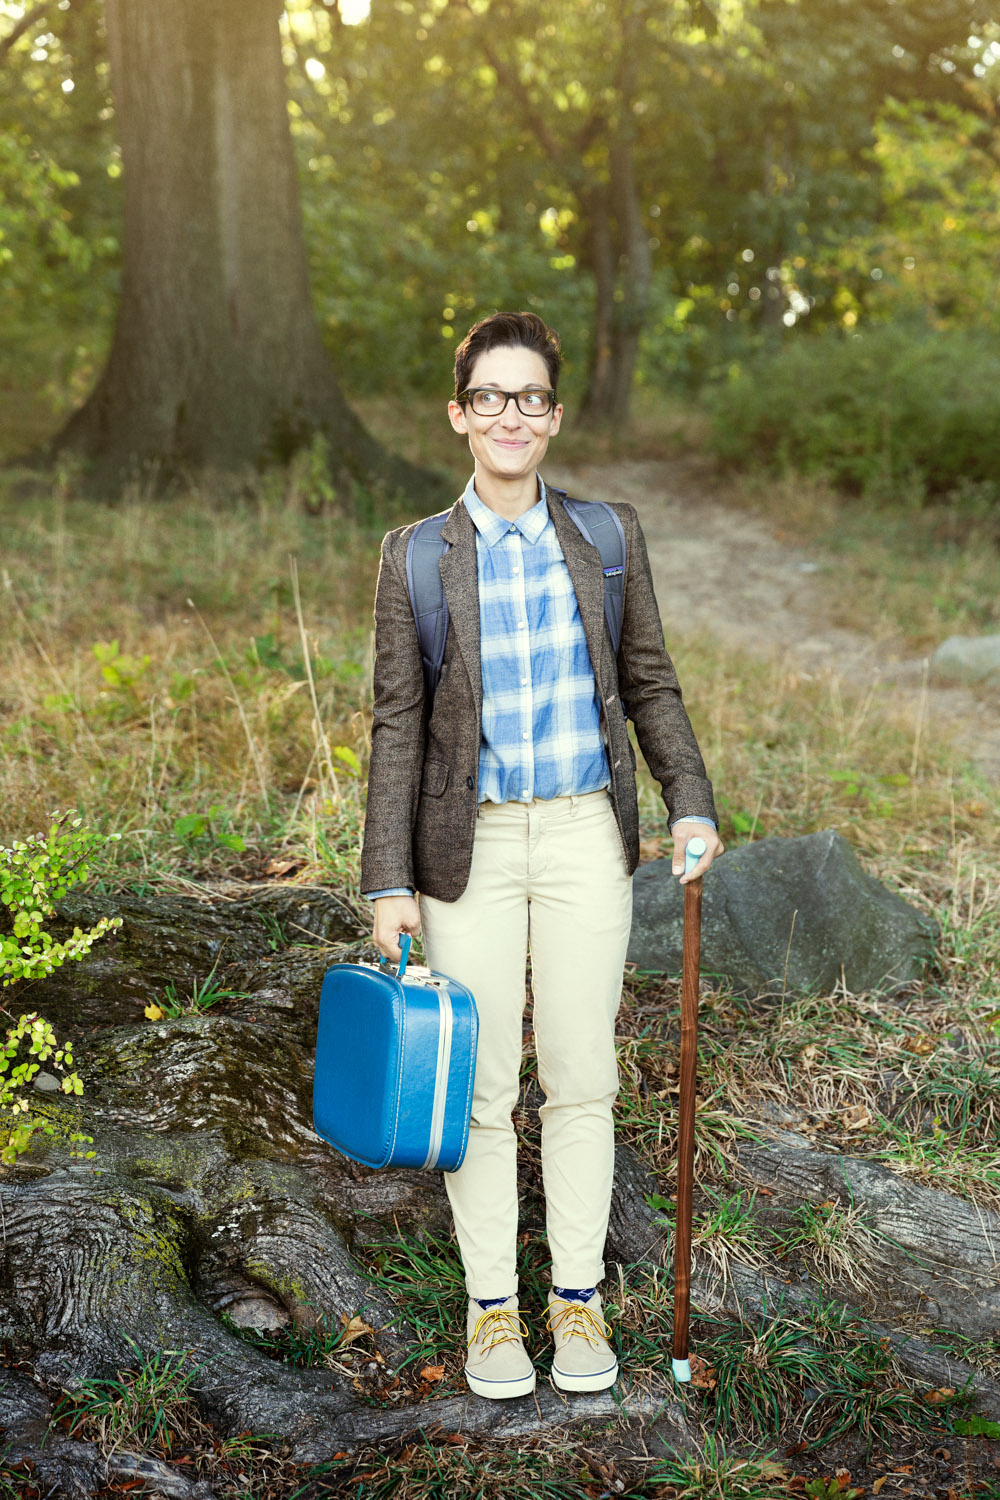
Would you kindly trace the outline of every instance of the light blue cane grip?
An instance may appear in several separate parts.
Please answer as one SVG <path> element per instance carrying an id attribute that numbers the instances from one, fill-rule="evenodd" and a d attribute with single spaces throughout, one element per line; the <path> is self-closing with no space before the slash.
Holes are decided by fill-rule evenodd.
<path id="1" fill-rule="evenodd" d="M 706 841 L 700 837 L 693 837 L 687 843 L 685 850 L 685 874 L 690 874 L 706 851 L 707 847 Z"/>

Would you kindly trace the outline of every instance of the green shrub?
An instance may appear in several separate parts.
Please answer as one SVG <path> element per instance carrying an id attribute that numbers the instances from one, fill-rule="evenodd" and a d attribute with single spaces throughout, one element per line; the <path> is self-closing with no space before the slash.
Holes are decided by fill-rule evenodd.
<path id="1" fill-rule="evenodd" d="M 4 988 L 22 980 L 46 976 L 66 961 L 83 958 L 102 935 L 121 925 L 122 918 L 103 918 L 86 933 L 77 926 L 70 937 L 58 941 L 42 924 L 56 913 L 53 903 L 88 877 L 90 859 L 104 841 L 69 812 L 54 814 L 48 831 L 0 848 L 0 902 L 6 909 L 6 932 L 0 930 L 0 982 Z M 0 1006 L 11 1023 L 0 1049 L 0 1163 L 11 1164 L 27 1147 L 36 1129 L 53 1134 L 51 1122 L 32 1113 L 25 1093 L 44 1061 L 63 1073 L 60 1091 L 79 1096 L 84 1087 L 73 1067 L 72 1047 L 60 1044 L 49 1022 L 34 1012 L 17 1017 Z M 74 1132 L 71 1143 L 90 1139 Z"/>
<path id="2" fill-rule="evenodd" d="M 740 366 L 712 399 L 712 447 L 725 460 L 822 475 L 846 491 L 878 498 L 903 495 L 918 499 L 959 490 L 974 491 L 989 505 L 1000 499 L 1000 347 L 983 333 L 878 324 L 850 335 L 834 331 L 797 338 Z"/>

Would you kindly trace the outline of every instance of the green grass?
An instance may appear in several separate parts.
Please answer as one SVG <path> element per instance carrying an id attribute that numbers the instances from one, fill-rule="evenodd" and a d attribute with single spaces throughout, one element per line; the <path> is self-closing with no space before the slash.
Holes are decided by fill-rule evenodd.
<path id="1" fill-rule="evenodd" d="M 175 1451 L 179 1435 L 203 1429 L 189 1388 L 200 1370 L 185 1351 L 161 1351 L 146 1357 L 126 1334 L 126 1341 L 135 1351 L 136 1365 L 110 1378 L 91 1378 L 82 1382 L 58 1402 L 53 1412 L 53 1424 L 63 1420 L 69 1434 L 96 1441 L 106 1453 L 123 1449 L 152 1450 L 167 1458 Z"/>

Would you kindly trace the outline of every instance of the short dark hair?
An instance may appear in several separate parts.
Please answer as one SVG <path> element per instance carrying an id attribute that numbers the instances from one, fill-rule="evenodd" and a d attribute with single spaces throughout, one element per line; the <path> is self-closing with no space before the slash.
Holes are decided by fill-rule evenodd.
<path id="1" fill-rule="evenodd" d="M 517 313 L 498 312 L 483 318 L 471 328 L 456 350 L 454 367 L 456 400 L 468 387 L 474 365 L 480 355 L 497 348 L 523 347 L 539 354 L 546 365 L 552 389 L 556 390 L 562 359 L 562 354 L 558 336 L 537 314 L 522 311 Z"/>

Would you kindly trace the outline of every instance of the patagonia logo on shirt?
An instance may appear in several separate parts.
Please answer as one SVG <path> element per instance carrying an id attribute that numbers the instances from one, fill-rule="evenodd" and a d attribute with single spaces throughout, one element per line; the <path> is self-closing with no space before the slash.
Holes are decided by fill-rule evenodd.
<path id="1" fill-rule="evenodd" d="M 622 565 L 608 567 L 603 569 L 603 576 L 608 577 L 619 576 L 623 574 L 624 570 Z"/>

